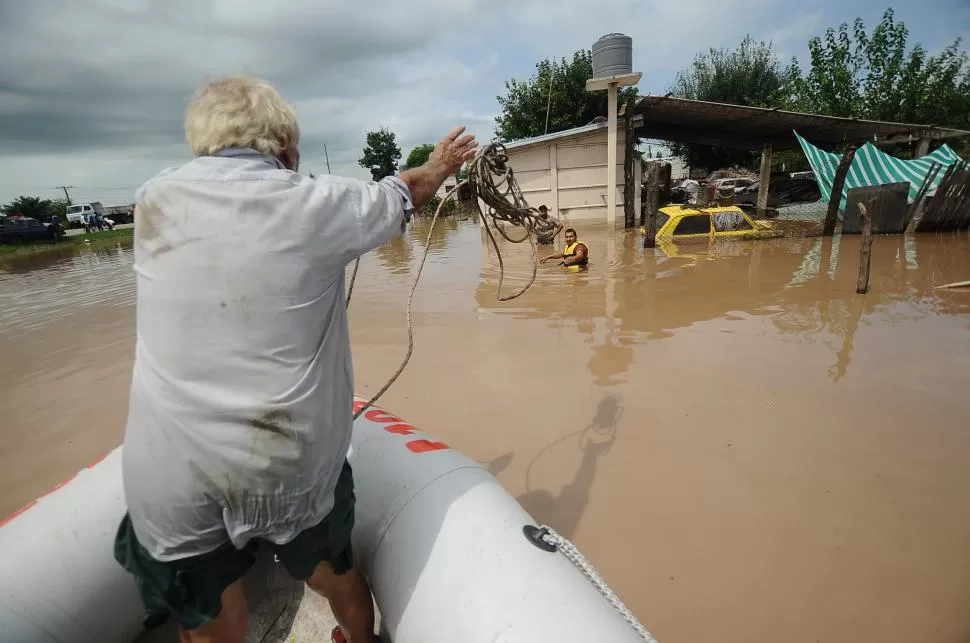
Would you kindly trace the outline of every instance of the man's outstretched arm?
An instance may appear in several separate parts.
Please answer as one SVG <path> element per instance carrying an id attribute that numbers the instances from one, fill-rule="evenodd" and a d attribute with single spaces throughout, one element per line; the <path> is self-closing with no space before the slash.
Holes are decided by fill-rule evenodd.
<path id="1" fill-rule="evenodd" d="M 473 159 L 477 150 L 477 143 L 473 135 L 462 135 L 466 127 L 458 126 L 436 145 L 425 164 L 419 167 L 402 172 L 399 177 L 409 188 L 415 209 L 419 209 L 427 203 L 448 177 L 456 174 L 464 163 Z"/>

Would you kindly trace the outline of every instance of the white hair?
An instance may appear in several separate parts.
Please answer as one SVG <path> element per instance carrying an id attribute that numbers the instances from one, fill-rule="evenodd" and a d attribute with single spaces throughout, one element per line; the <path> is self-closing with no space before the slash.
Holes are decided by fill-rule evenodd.
<path id="1" fill-rule="evenodd" d="M 198 90 L 186 111 L 185 126 L 186 138 L 195 156 L 213 155 L 221 150 L 232 147 L 252 148 L 264 154 L 277 157 L 287 148 L 297 144 L 300 133 L 294 108 L 267 81 L 243 75 L 217 79 L 207 83 Z"/>

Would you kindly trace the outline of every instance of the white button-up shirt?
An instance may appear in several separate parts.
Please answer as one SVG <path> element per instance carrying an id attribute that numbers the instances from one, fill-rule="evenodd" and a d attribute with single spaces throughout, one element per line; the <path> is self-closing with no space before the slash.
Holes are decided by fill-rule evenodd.
<path id="1" fill-rule="evenodd" d="M 163 171 L 138 189 L 134 244 L 137 285 L 137 342 L 123 457 L 126 500 L 135 534 L 154 559 L 165 561 L 210 552 L 229 540 L 240 549 L 254 536 L 283 544 L 323 519 L 332 508 L 334 487 L 349 447 L 352 427 L 353 376 L 345 302 L 345 267 L 350 261 L 401 233 L 412 206 L 407 186 L 394 176 L 375 183 L 330 176 L 306 178 L 251 150 L 228 150 L 217 157 L 199 157 L 180 167 Z"/>

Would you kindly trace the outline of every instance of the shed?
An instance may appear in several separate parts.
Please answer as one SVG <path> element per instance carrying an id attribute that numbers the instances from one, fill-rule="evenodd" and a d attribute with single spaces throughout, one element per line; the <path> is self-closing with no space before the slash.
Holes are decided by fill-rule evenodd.
<path id="1" fill-rule="evenodd" d="M 587 221 L 607 222 L 607 172 L 608 122 L 596 122 L 588 125 L 505 144 L 509 161 L 524 196 L 531 206 L 545 205 L 564 222 Z M 616 159 L 618 195 L 623 195 L 624 157 L 624 139 L 623 128 L 619 127 Z M 641 161 L 634 157 L 634 182 L 639 185 L 641 173 Z M 623 204 L 622 199 L 616 205 L 618 220 L 623 221 Z M 635 192 L 635 209 L 639 209 L 640 192 L 638 188 Z M 638 118 L 632 124 L 637 125 Z"/>

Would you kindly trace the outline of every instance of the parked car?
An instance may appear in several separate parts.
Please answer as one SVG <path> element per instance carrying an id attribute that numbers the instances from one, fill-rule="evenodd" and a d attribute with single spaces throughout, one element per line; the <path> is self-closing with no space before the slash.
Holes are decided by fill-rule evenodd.
<path id="1" fill-rule="evenodd" d="M 0 243 L 16 244 L 33 241 L 47 241 L 64 235 L 64 231 L 59 227 L 50 227 L 33 218 L 23 217 L 0 217 Z"/>
<path id="2" fill-rule="evenodd" d="M 752 184 L 755 180 L 742 177 L 735 177 L 733 178 L 726 178 L 720 179 L 714 182 L 715 190 L 718 191 L 728 188 L 733 188 L 735 194 L 739 193 Z"/>
<path id="3" fill-rule="evenodd" d="M 775 208 L 795 203 L 808 203 L 818 201 L 821 197 L 821 192 L 817 182 L 814 178 L 794 178 L 783 175 L 779 176 L 772 176 L 770 180 L 767 206 Z M 760 181 L 756 181 L 735 195 L 734 204 L 757 204 L 758 194 L 760 187 Z"/>
<path id="4" fill-rule="evenodd" d="M 750 239 L 773 238 L 783 234 L 767 221 L 757 221 L 735 206 L 703 208 L 696 208 L 680 205 L 672 205 L 659 208 L 657 226 L 657 241 L 664 239 L 679 242 L 686 242 L 719 239 Z"/>

